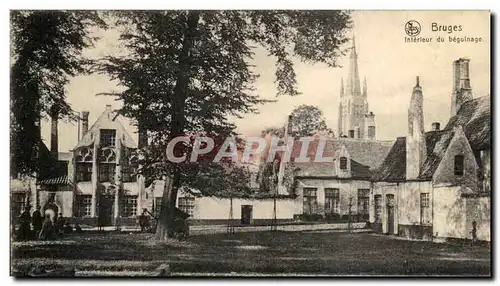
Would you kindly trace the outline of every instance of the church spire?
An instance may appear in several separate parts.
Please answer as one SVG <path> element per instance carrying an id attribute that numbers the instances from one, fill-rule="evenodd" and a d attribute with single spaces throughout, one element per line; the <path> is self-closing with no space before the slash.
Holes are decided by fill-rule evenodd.
<path id="1" fill-rule="evenodd" d="M 366 76 L 364 77 L 363 88 L 363 97 L 367 97 L 367 83 Z"/>
<path id="2" fill-rule="evenodd" d="M 340 96 L 342 97 L 344 94 L 344 87 L 343 76 L 341 79 L 341 83 Z"/>
<path id="3" fill-rule="evenodd" d="M 347 83 L 346 87 L 347 91 L 347 95 L 348 94 L 352 96 L 357 96 L 361 95 L 361 91 L 359 75 L 357 59 L 357 55 L 355 43 L 354 33 L 353 32 L 352 45 L 349 60 L 349 71 Z"/>

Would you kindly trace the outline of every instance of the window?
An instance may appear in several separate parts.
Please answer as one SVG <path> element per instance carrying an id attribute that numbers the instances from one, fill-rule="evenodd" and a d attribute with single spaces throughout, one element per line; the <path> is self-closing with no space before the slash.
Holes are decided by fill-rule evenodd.
<path id="1" fill-rule="evenodd" d="M 92 195 L 81 195 L 77 197 L 77 211 L 76 215 L 79 217 L 84 217 L 91 216 L 92 199 Z"/>
<path id="2" fill-rule="evenodd" d="M 350 138 L 354 138 L 354 130 L 350 130 L 348 131 L 349 137 Z"/>
<path id="3" fill-rule="evenodd" d="M 458 176 L 462 176 L 464 173 L 464 156 L 462 155 L 457 155 L 455 156 L 454 165 L 454 174 Z"/>
<path id="4" fill-rule="evenodd" d="M 137 178 L 136 174 L 137 170 L 137 167 L 133 166 L 123 166 L 122 173 L 123 171 L 123 182 L 136 182 Z"/>
<path id="5" fill-rule="evenodd" d="M 312 214 L 316 212 L 317 208 L 317 189 L 315 188 L 304 188 L 303 191 L 303 213 L 306 214 Z"/>
<path id="6" fill-rule="evenodd" d="M 325 213 L 329 213 L 338 214 L 340 213 L 340 200 L 339 189 L 327 188 L 325 188 Z"/>
<path id="7" fill-rule="evenodd" d="M 420 196 L 420 200 L 421 220 L 421 224 L 427 224 L 431 223 L 430 216 L 430 204 L 429 193 L 421 193 Z"/>
<path id="8" fill-rule="evenodd" d="M 370 190 L 368 189 L 358 189 L 358 211 L 357 209 L 358 214 L 362 220 L 367 220 L 369 215 L 369 196 Z"/>
<path id="9" fill-rule="evenodd" d="M 102 182 L 113 182 L 115 179 L 116 165 L 113 163 L 101 163 L 99 166 L 99 181 Z"/>
<path id="10" fill-rule="evenodd" d="M 91 181 L 92 173 L 92 163 L 76 163 L 76 181 L 79 182 L 86 182 Z"/>
<path id="11" fill-rule="evenodd" d="M 340 169 L 342 170 L 346 170 L 347 168 L 347 158 L 345 157 L 340 157 Z"/>
<path id="12" fill-rule="evenodd" d="M 100 163 L 115 163 L 116 161 L 116 157 L 115 150 L 113 149 L 107 148 L 103 148 L 100 153 L 99 160 Z"/>
<path id="13" fill-rule="evenodd" d="M 382 196 L 380 195 L 376 195 L 374 196 L 375 212 L 375 223 L 381 223 L 382 213 Z"/>
<path id="14" fill-rule="evenodd" d="M 155 199 L 154 197 L 153 208 L 153 212 L 157 218 L 158 217 L 159 217 L 161 209 L 162 199 L 162 197 L 156 197 Z"/>
<path id="15" fill-rule="evenodd" d="M 191 216 L 193 215 L 194 204 L 195 200 L 194 197 L 179 197 L 178 206 L 179 209 L 185 212 Z"/>
<path id="16" fill-rule="evenodd" d="M 115 147 L 116 139 L 116 130 L 103 129 L 101 130 L 100 143 L 101 147 Z"/>
<path id="17" fill-rule="evenodd" d="M 125 164 L 122 169 L 123 179 L 122 177 L 123 182 L 136 182 L 137 178 L 137 172 L 138 162 L 137 157 L 133 157 L 129 160 L 128 164 Z"/>
<path id="18" fill-rule="evenodd" d="M 124 217 L 132 217 L 137 215 L 137 196 L 124 196 L 122 199 L 122 212 L 121 216 Z"/>

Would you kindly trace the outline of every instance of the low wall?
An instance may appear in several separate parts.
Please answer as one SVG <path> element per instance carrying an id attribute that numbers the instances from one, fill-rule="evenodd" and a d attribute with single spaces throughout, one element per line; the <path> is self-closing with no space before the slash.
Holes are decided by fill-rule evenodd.
<path id="1" fill-rule="evenodd" d="M 463 194 L 459 187 L 441 187 L 435 189 L 434 213 L 433 222 L 433 235 L 437 240 L 460 239 L 472 239 L 473 222 L 476 222 L 477 239 L 481 241 L 490 241 L 491 221 L 490 223 L 491 213 L 491 198 L 489 194 L 475 193 L 467 194 Z"/>
<path id="2" fill-rule="evenodd" d="M 398 236 L 403 237 L 409 239 L 413 239 L 424 240 L 428 241 L 432 240 L 432 226 L 420 225 L 405 225 L 399 224 L 398 227 Z"/>

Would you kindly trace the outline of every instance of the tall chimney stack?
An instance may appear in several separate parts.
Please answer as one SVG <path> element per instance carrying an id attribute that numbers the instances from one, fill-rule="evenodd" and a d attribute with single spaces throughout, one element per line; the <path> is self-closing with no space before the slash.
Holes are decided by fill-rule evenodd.
<path id="1" fill-rule="evenodd" d="M 287 127 L 286 134 L 288 135 L 292 135 L 292 124 L 293 116 L 291 115 L 288 116 Z"/>
<path id="2" fill-rule="evenodd" d="M 79 139 L 83 138 L 86 133 L 87 133 L 88 129 L 88 125 L 89 111 L 82 111 L 81 114 L 81 119 L 82 127 L 81 134 L 81 138 L 79 138 Z"/>
<path id="3" fill-rule="evenodd" d="M 440 123 L 438 122 L 433 122 L 432 125 L 432 131 L 439 131 L 440 129 Z"/>
<path id="4" fill-rule="evenodd" d="M 456 115 L 462 104 L 466 101 L 473 99 L 472 93 L 472 89 L 470 85 L 469 66 L 470 60 L 465 58 L 461 58 L 453 62 L 453 86 L 452 95 L 451 112 L 451 116 Z"/>
<path id="5" fill-rule="evenodd" d="M 421 167 L 425 161 L 426 157 L 426 145 L 424 127 L 423 100 L 423 94 L 418 75 L 416 79 L 416 84 L 413 90 L 408 111 L 408 134 L 406 138 L 406 179 L 408 180 L 417 179 L 419 175 Z"/>
<path id="6" fill-rule="evenodd" d="M 59 111 L 59 106 L 55 105 L 53 105 L 50 110 L 51 124 L 51 147 L 50 152 L 52 157 L 57 160 L 58 158 L 58 123 Z"/>

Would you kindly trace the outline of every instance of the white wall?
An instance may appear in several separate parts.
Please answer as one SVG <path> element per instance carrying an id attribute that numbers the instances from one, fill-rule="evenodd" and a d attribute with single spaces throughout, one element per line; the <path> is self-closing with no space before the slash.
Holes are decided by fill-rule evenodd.
<path id="1" fill-rule="evenodd" d="M 406 182 L 401 185 L 399 196 L 399 200 L 398 215 L 399 215 L 398 224 L 409 225 L 421 225 L 421 203 L 420 199 L 421 193 L 429 193 L 429 199 L 431 203 L 432 201 L 432 186 L 430 181 L 426 181 L 422 182 Z M 431 205 L 431 222 L 432 220 L 432 204 Z"/>
<path id="2" fill-rule="evenodd" d="M 478 240 L 491 241 L 491 216 L 491 197 L 488 196 L 484 197 L 470 197 L 464 198 L 465 202 L 467 218 L 465 230 L 466 230 L 467 234 L 472 230 L 472 222 L 476 221 L 477 236 Z"/>
<path id="3" fill-rule="evenodd" d="M 443 187 L 435 187 L 434 192 L 434 206 L 433 235 L 438 238 L 466 238 L 471 239 L 472 223 L 475 220 L 477 224 L 477 235 L 479 240 L 490 241 L 490 231 L 491 227 L 490 220 L 490 215 L 491 197 L 462 197 L 461 187 L 457 186 L 445 186 Z"/>
<path id="4" fill-rule="evenodd" d="M 465 225 L 466 221 L 465 216 L 465 203 L 460 196 L 460 186 L 446 186 L 442 187 L 434 187 L 433 214 L 434 212 L 433 221 L 433 236 L 439 238 L 455 237 L 456 238 L 465 238 Z"/>
<path id="5" fill-rule="evenodd" d="M 319 213 L 324 213 L 325 195 L 325 188 L 339 188 L 340 204 L 340 214 L 345 215 L 349 213 L 349 198 L 352 197 L 352 201 L 351 214 L 357 214 L 358 189 L 371 189 L 371 182 L 367 181 L 355 180 L 323 179 L 300 179 L 298 185 L 297 192 L 300 204 L 300 213 L 303 213 L 303 188 L 317 188 L 317 198 Z"/>
<path id="6" fill-rule="evenodd" d="M 388 218 L 387 207 L 387 195 L 394 195 L 394 230 L 393 234 L 398 234 L 398 225 L 413 225 L 417 226 L 421 224 L 420 219 L 420 193 L 429 193 L 430 201 L 432 201 L 432 187 L 430 181 L 414 182 L 412 181 L 408 182 L 397 183 L 379 182 L 373 184 L 373 193 L 370 198 L 370 223 L 375 223 L 375 204 L 374 199 L 375 195 L 382 195 L 382 232 L 387 234 L 387 222 Z"/>
<path id="7" fill-rule="evenodd" d="M 197 197 L 195 200 L 195 205 L 192 218 L 195 219 L 229 219 L 230 203 L 230 199 L 226 198 L 206 197 Z M 253 199 L 233 199 L 233 219 L 241 219 L 241 205 L 252 205 L 252 219 L 273 219 L 273 199 L 263 199 L 259 200 Z M 277 205 L 276 209 L 277 213 L 277 219 L 293 219 L 293 215 L 302 213 L 301 204 L 298 204 L 296 199 L 277 199 Z"/>

